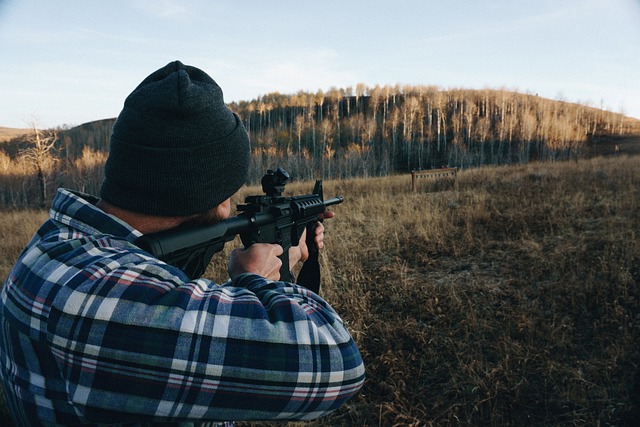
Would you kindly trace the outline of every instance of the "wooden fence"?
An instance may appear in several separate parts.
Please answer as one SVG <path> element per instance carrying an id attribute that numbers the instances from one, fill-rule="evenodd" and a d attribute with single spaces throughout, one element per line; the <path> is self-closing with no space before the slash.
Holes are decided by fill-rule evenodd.
<path id="1" fill-rule="evenodd" d="M 457 174 L 458 168 L 454 167 L 455 168 L 445 168 L 428 170 L 414 171 L 411 172 L 412 179 L 411 182 L 412 191 L 416 191 L 417 185 L 417 180 L 422 179 L 433 178 L 437 179 L 444 178 L 451 178 L 455 179 Z"/>

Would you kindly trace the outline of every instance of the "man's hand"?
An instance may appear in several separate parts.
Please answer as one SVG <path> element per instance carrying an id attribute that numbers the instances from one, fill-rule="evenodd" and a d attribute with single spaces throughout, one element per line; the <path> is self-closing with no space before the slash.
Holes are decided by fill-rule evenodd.
<path id="1" fill-rule="evenodd" d="M 229 275 L 232 280 L 237 276 L 244 273 L 254 273 L 271 280 L 279 280 L 282 261 L 277 257 L 283 254 L 283 248 L 278 244 L 256 243 L 246 248 L 239 248 L 232 251 L 230 256 L 229 269 Z M 306 229 L 303 233 L 297 246 L 292 246 L 289 250 L 289 264 L 292 269 L 298 262 L 307 260 L 309 256 L 309 251 L 306 242 Z M 314 241 L 319 250 L 324 248 L 324 226 L 322 222 L 318 221 L 314 230 Z M 328 211 L 320 215 L 318 219 L 330 219 L 336 215 L 332 212 Z"/>
<path id="2" fill-rule="evenodd" d="M 253 273 L 268 279 L 276 281 L 280 279 L 280 269 L 283 262 L 277 257 L 283 254 L 283 248 L 278 244 L 256 243 L 245 249 L 239 248 L 232 251 L 230 256 L 229 269 L 229 275 L 232 280 L 239 275 L 245 273 Z"/>
<path id="3" fill-rule="evenodd" d="M 318 222 L 318 226 L 315 229 L 315 241 L 318 249 L 324 249 L 324 227 L 322 222 Z M 334 217 L 335 213 L 331 211 L 326 211 L 322 214 L 318 216 L 322 219 L 329 219 Z"/>

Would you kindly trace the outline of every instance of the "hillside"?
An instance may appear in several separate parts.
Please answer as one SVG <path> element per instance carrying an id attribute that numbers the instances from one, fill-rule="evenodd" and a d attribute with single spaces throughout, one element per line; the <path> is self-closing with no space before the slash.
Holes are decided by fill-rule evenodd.
<path id="1" fill-rule="evenodd" d="M 15 139 L 24 135 L 28 133 L 31 130 L 29 129 L 9 128 L 0 126 L 0 143 L 9 141 Z"/>
<path id="2" fill-rule="evenodd" d="M 251 136 L 253 155 L 250 182 L 257 182 L 266 169 L 285 163 L 292 176 L 304 178 L 320 177 L 335 178 L 382 176 L 414 170 L 437 168 L 447 165 L 468 168 L 489 165 L 524 164 L 533 161 L 566 160 L 613 154 L 617 153 L 640 153 L 640 120 L 585 105 L 543 98 L 534 95 L 498 90 L 445 90 L 422 86 L 368 87 L 359 84 L 355 89 L 333 89 L 326 93 L 299 92 L 292 95 L 271 93 L 250 101 L 230 104 L 231 108 L 239 114 Z M 82 156 L 86 147 L 97 152 L 106 152 L 114 119 L 105 119 L 58 131 L 59 156 L 72 161 Z M 13 159 L 24 144 L 24 138 L 14 138 L 2 144 L 2 149 Z"/>

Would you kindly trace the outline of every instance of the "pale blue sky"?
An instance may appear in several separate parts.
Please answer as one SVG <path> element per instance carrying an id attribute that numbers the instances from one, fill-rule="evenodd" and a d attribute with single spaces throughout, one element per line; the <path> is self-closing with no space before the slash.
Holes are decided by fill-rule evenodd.
<path id="1" fill-rule="evenodd" d="M 261 0 L 100 0 L 0 0 L 0 126 L 25 127 L 34 121 L 41 127 L 72 125 L 118 116 L 124 99 L 144 77 L 174 59 L 205 69 L 223 88 L 226 102 L 254 99 L 269 92 L 290 93 L 352 87 L 361 82 L 371 87 L 380 84 L 434 85 L 441 88 L 496 89 L 505 88 L 556 99 L 586 103 L 640 118 L 640 0 L 333 0 L 327 1 Z"/>

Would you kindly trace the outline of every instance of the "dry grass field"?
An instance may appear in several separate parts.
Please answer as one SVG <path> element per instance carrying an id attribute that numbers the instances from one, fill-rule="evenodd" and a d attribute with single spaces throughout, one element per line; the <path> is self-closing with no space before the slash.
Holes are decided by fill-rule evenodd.
<path id="1" fill-rule="evenodd" d="M 343 195 L 346 202 L 334 207 L 338 217 L 327 222 L 327 249 L 322 253 L 323 295 L 340 311 L 361 348 L 369 377 L 361 394 L 327 418 L 304 425 L 324 426 L 465 425 L 500 426 L 576 426 L 637 425 L 640 404 L 640 244 L 640 156 L 620 156 L 570 162 L 487 168 L 461 171 L 455 182 L 425 180 L 416 192 L 410 191 L 410 176 L 324 182 L 326 196 Z M 1 273 L 3 277 L 45 214 L 41 212 L 0 213 Z M 207 274 L 220 280 L 226 270 L 223 253 L 214 260 Z M 291 183 L 291 193 L 308 193 L 312 185 Z M 255 187 L 243 193 L 260 193 Z"/>

